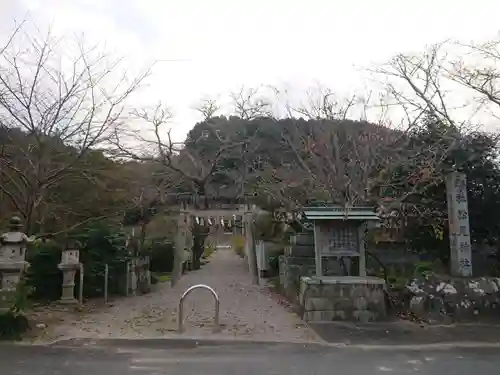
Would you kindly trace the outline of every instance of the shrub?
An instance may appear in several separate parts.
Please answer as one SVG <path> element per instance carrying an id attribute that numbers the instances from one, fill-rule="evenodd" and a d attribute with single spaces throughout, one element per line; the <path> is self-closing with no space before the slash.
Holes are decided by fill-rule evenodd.
<path id="1" fill-rule="evenodd" d="M 28 303 L 28 297 L 31 288 L 27 284 L 26 280 L 24 276 L 18 284 L 14 293 L 12 296 L 12 304 L 7 311 L 0 313 L 0 340 L 20 340 L 23 333 L 29 329 L 30 329 L 28 318 L 25 316 L 24 311 L 27 307 Z"/>
<path id="2" fill-rule="evenodd" d="M 242 236 L 233 236 L 232 239 L 232 246 L 234 250 L 239 256 L 243 258 L 245 255 L 244 249 L 245 245 L 245 238 Z"/>
<path id="3" fill-rule="evenodd" d="M 82 245 L 80 251 L 80 260 L 84 265 L 84 286 L 83 293 L 85 297 L 96 297 L 104 295 L 104 285 L 105 265 L 108 264 L 108 294 L 124 294 L 127 264 L 131 257 L 126 246 L 126 235 L 123 230 L 109 226 L 104 221 L 95 223 L 77 234 L 73 237 Z M 76 283 L 75 292 L 79 287 L 79 278 L 77 277 Z"/>
<path id="4" fill-rule="evenodd" d="M 152 272 L 163 273 L 168 272 L 172 272 L 173 269 L 175 248 L 173 242 L 161 241 L 156 241 L 151 243 L 148 247 L 148 252 L 151 257 L 151 264 L 150 268 Z"/>
<path id="5" fill-rule="evenodd" d="M 29 322 L 26 316 L 22 313 L 9 310 L 6 312 L 0 313 L 0 340 L 19 340 L 22 338 L 22 334 L 27 331 L 30 327 Z"/>
<path id="6" fill-rule="evenodd" d="M 104 296 L 104 285 L 105 265 L 108 264 L 108 294 L 120 294 L 125 291 L 126 263 L 131 258 L 125 245 L 125 234 L 121 229 L 108 226 L 106 222 L 102 221 L 93 224 L 71 235 L 80 245 L 80 260 L 84 265 L 84 288 L 83 293 L 84 297 L 93 297 Z M 32 288 L 31 297 L 36 300 L 46 301 L 59 299 L 61 294 L 62 278 L 62 272 L 57 268 L 61 260 L 62 245 L 54 241 L 37 241 L 28 248 L 27 259 L 31 264 L 26 276 L 27 285 Z M 77 274 L 75 282 L 75 294 L 79 289 L 80 281 Z"/>
<path id="7" fill-rule="evenodd" d="M 61 296 L 62 278 L 62 272 L 57 268 L 61 260 L 61 255 L 62 247 L 54 241 L 45 241 L 31 244 L 28 248 L 27 255 L 27 260 L 30 264 L 26 276 L 26 284 L 32 288 L 31 297 L 37 300 L 49 301 L 56 300 Z"/>
<path id="8" fill-rule="evenodd" d="M 202 258 L 207 258 L 211 256 L 215 250 L 215 246 L 213 245 L 206 245 L 204 249 L 204 254 L 203 252 Z"/>

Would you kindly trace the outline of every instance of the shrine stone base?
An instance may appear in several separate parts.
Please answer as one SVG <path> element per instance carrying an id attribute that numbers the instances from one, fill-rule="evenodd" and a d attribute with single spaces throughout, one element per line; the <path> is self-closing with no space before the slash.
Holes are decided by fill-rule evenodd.
<path id="1" fill-rule="evenodd" d="M 306 321 L 322 322 L 329 321 L 350 321 L 367 322 L 385 320 L 387 315 L 384 291 L 385 285 L 384 280 L 374 277 L 340 276 L 330 276 L 318 277 L 314 276 L 312 277 L 302 277 L 300 281 L 300 287 L 299 302 L 303 312 L 303 319 Z"/>
<path id="2" fill-rule="evenodd" d="M 294 303 L 298 302 L 300 287 L 300 278 L 306 276 L 313 277 L 316 273 L 315 258 L 312 256 L 307 257 L 303 256 L 279 256 L 279 274 L 280 286 L 285 295 L 290 301 Z M 343 272 L 339 267 L 337 260 L 333 258 L 325 258 L 323 261 L 323 271 L 325 276 L 337 276 Z"/>

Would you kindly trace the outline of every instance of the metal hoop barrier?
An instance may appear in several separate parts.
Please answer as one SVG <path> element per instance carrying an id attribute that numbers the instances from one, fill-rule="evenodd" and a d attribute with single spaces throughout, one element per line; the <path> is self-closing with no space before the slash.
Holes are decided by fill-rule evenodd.
<path id="1" fill-rule="evenodd" d="M 181 333 L 183 332 L 183 320 L 184 322 L 183 311 L 184 300 L 193 290 L 201 288 L 209 290 L 214 298 L 215 302 L 214 328 L 214 332 L 220 331 L 219 317 L 220 303 L 219 298 L 217 294 L 213 288 L 207 285 L 203 284 L 198 284 L 190 287 L 183 293 L 181 297 L 179 302 L 178 317 L 178 332 Z"/>

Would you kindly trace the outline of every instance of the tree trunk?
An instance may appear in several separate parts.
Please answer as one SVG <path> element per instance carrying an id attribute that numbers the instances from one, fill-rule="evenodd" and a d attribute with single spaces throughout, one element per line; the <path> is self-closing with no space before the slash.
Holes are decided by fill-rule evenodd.
<path id="1" fill-rule="evenodd" d="M 198 232 L 197 230 L 193 236 L 193 269 L 195 270 L 199 270 L 201 266 L 201 255 L 202 257 L 204 250 L 205 252 L 205 239 L 208 237 L 204 234 Z"/>
<path id="2" fill-rule="evenodd" d="M 194 253 L 194 250 L 193 253 L 192 266 L 193 270 L 199 270 L 201 267 L 201 257 Z"/>
<path id="3" fill-rule="evenodd" d="M 32 203 L 28 203 L 26 209 L 26 213 L 22 216 L 24 216 L 24 233 L 30 236 L 33 229 L 33 210 L 34 206 Z"/>

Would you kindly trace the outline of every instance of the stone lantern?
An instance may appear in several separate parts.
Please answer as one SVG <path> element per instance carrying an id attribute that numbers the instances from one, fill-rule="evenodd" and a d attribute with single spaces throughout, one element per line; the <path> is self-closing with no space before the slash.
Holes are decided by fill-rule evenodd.
<path id="1" fill-rule="evenodd" d="M 77 304 L 78 300 L 74 297 L 75 277 L 76 272 L 80 269 L 79 255 L 79 251 L 76 246 L 72 243 L 68 243 L 65 250 L 62 251 L 61 262 L 57 267 L 62 271 L 63 275 L 62 292 L 61 296 L 60 303 L 67 304 Z"/>
<path id="2" fill-rule="evenodd" d="M 0 310 L 7 310 L 11 307 L 17 286 L 21 280 L 22 274 L 27 268 L 29 264 L 25 261 L 27 244 L 29 240 L 26 234 L 21 231 L 22 226 L 20 217 L 15 216 L 10 219 L 9 226 L 9 232 L 5 233 L 0 236 Z"/>

